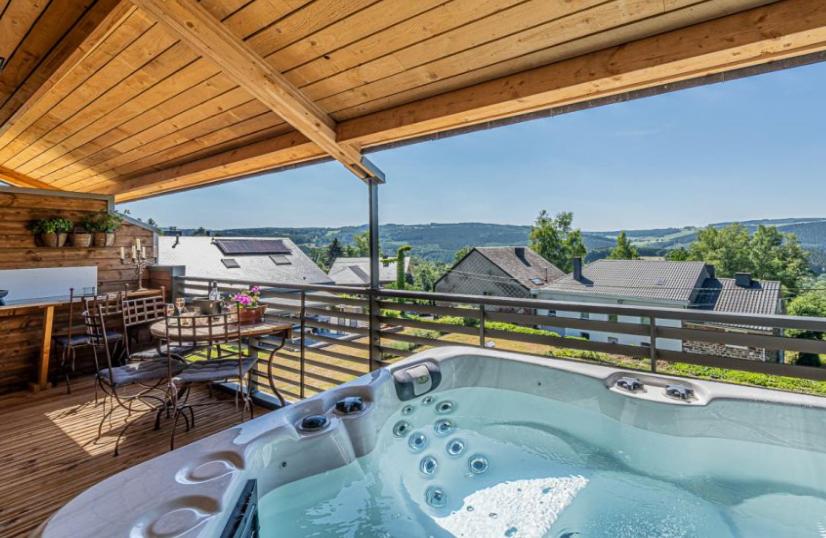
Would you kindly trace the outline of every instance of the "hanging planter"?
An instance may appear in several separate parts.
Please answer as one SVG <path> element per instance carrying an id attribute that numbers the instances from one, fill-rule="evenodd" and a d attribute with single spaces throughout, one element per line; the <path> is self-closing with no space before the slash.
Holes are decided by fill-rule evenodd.
<path id="1" fill-rule="evenodd" d="M 73 229 L 73 224 L 70 220 L 60 217 L 41 219 L 33 222 L 30 226 L 31 231 L 35 234 L 42 246 L 53 248 L 63 247 L 66 242 L 68 236 L 68 232 Z"/>

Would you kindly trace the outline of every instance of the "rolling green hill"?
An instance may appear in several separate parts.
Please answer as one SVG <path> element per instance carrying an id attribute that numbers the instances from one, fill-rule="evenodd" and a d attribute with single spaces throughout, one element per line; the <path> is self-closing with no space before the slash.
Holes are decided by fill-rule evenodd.
<path id="1" fill-rule="evenodd" d="M 394 252 L 399 246 L 407 244 L 412 245 L 414 255 L 440 262 L 451 262 L 455 252 L 465 246 L 484 246 L 527 245 L 530 226 L 477 223 L 432 223 L 412 225 L 386 224 L 380 227 L 382 250 L 388 254 Z M 354 235 L 366 231 L 366 225 L 335 228 L 310 227 L 302 228 L 267 227 L 238 229 L 214 230 L 217 235 L 230 236 L 272 236 L 289 237 L 298 245 L 305 248 L 325 247 L 335 238 L 344 243 L 351 243 Z M 826 218 L 789 218 L 785 219 L 752 220 L 740 222 L 753 232 L 760 224 L 777 226 L 781 231 L 795 233 L 803 246 L 812 251 L 812 263 L 819 267 L 826 265 Z M 663 254 L 671 249 L 690 244 L 696 237 L 698 227 L 627 230 L 627 234 L 643 255 L 654 256 Z M 603 232 L 583 232 L 584 241 L 589 252 L 588 261 L 602 257 L 612 248 L 619 230 Z M 179 230 L 186 235 L 195 233 L 193 229 Z M 719 223 L 713 225 L 721 227 L 730 223 Z"/>

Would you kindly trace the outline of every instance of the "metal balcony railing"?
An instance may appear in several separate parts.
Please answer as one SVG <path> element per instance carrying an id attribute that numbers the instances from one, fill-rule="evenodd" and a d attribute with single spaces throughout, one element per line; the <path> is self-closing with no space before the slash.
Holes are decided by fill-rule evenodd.
<path id="1" fill-rule="evenodd" d="M 782 362 L 786 351 L 826 354 L 826 340 L 785 337 L 787 330 L 826 333 L 826 319 L 777 315 L 766 316 L 683 309 L 460 295 L 386 289 L 372 291 L 367 288 L 211 279 L 180 276 L 174 278 L 173 294 L 186 297 L 205 296 L 214 284 L 224 294 L 256 285 L 262 288 L 262 300 L 267 306 L 267 320 L 294 323 L 294 339 L 276 353 L 272 375 L 280 391 L 290 399 L 301 399 L 338 385 L 397 359 L 428 348 L 449 345 L 471 345 L 545 356 L 600 362 L 628 368 L 681 374 L 670 367 L 683 364 L 821 381 L 826 381 L 826 369 L 793 365 Z M 268 391 L 267 372 L 259 368 L 253 381 L 257 390 Z M 281 343 L 262 338 L 253 347 L 265 352 Z M 582 336 L 562 335 L 572 331 Z"/>

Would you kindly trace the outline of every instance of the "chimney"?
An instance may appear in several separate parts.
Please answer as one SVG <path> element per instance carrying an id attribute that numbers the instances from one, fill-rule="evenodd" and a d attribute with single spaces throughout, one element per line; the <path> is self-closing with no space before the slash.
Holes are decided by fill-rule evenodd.
<path id="1" fill-rule="evenodd" d="M 180 243 L 181 233 L 182 232 L 177 232 L 175 235 L 175 241 L 172 246 L 172 248 L 174 248 Z"/>
<path id="2" fill-rule="evenodd" d="M 706 264 L 706 268 L 709 278 L 713 279 L 716 278 L 716 267 L 712 264 Z"/>
<path id="3" fill-rule="evenodd" d="M 751 273 L 744 272 L 740 272 L 735 274 L 735 283 L 737 287 L 746 288 L 751 288 L 752 284 L 752 280 Z"/>
<path id="4" fill-rule="evenodd" d="M 515 247 L 514 252 L 515 250 L 515 254 L 523 263 L 527 264 L 527 262 L 525 254 L 525 247 Z"/>
<path id="5" fill-rule="evenodd" d="M 573 263 L 573 276 L 574 280 L 578 281 L 582 281 L 582 257 L 574 257 L 572 261 Z"/>

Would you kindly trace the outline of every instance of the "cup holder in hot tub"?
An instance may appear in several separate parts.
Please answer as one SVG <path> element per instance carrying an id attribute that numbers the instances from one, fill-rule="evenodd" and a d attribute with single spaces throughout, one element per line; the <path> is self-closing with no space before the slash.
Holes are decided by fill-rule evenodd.
<path id="1" fill-rule="evenodd" d="M 362 413 L 365 410 L 366 406 L 363 398 L 359 396 L 347 396 L 337 401 L 335 405 L 335 412 L 340 415 L 354 415 Z"/>
<path id="2" fill-rule="evenodd" d="M 301 419 L 298 424 L 298 430 L 303 433 L 313 433 L 318 432 L 326 428 L 330 422 L 328 418 L 324 415 L 308 415 Z"/>

